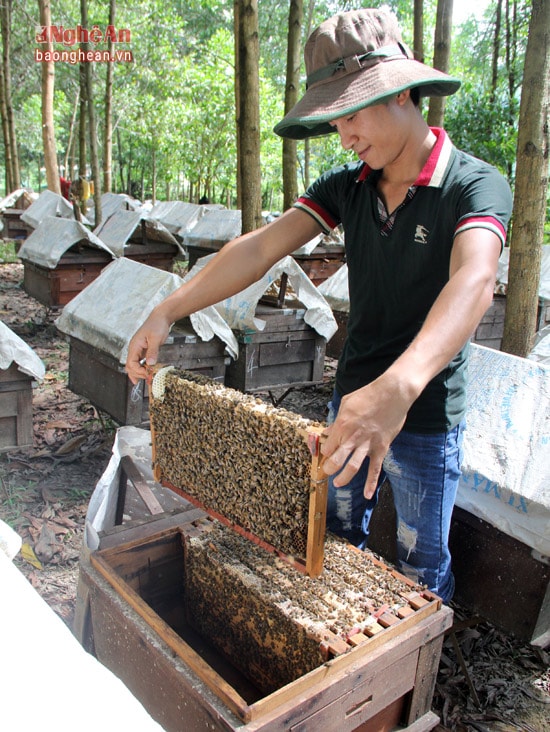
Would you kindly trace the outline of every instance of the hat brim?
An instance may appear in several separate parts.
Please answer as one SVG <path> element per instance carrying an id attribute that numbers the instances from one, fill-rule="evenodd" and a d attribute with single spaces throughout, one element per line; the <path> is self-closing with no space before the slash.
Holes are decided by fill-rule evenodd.
<path id="1" fill-rule="evenodd" d="M 366 107 L 386 102 L 393 96 L 407 89 L 418 88 L 421 96 L 446 96 L 455 93 L 461 85 L 460 80 L 411 59 L 403 59 L 384 63 L 372 68 L 330 79 L 310 87 L 299 101 L 274 128 L 274 132 L 280 136 L 293 139 L 302 139 L 332 133 L 336 130 L 328 123 L 340 117 L 352 114 Z"/>

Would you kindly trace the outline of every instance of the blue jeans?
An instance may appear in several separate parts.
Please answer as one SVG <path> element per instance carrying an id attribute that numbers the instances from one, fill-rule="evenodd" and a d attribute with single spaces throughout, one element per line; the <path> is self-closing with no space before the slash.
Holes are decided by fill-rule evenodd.
<path id="1" fill-rule="evenodd" d="M 327 528 L 334 533 L 347 539 L 355 545 L 366 548 L 369 522 L 376 504 L 380 487 L 387 477 L 392 489 L 397 517 L 397 546 L 398 566 L 401 572 L 412 580 L 426 586 L 447 602 L 453 597 L 454 585 L 448 541 L 451 519 L 460 473 L 464 422 L 447 433 L 421 434 L 403 431 L 394 439 L 386 456 L 376 492 L 372 499 L 367 500 L 362 496 L 368 470 L 368 457 L 348 485 L 336 488 L 330 478 L 327 513 Z M 340 396 L 335 392 L 329 406 L 328 423 L 334 422 L 340 403 Z"/>

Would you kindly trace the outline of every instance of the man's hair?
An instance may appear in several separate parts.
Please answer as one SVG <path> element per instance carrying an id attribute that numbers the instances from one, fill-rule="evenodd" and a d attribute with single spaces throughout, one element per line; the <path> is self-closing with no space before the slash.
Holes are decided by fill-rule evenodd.
<path id="1" fill-rule="evenodd" d="M 420 91 L 419 87 L 414 87 L 410 89 L 410 97 L 414 105 L 417 107 L 419 106 L 420 98 Z"/>

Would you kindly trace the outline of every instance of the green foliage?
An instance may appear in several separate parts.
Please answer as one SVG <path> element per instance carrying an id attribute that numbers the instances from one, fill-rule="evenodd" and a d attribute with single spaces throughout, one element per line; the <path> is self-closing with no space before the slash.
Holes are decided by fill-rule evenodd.
<path id="1" fill-rule="evenodd" d="M 506 90 L 498 89 L 494 99 L 489 91 L 466 82 L 455 95 L 448 100 L 445 117 L 445 126 L 451 138 L 456 146 L 494 165 L 504 174 L 510 176 L 515 155 L 517 142 L 517 104 L 514 99 L 510 99 Z"/>
<path id="2" fill-rule="evenodd" d="M 222 0 L 140 0 L 132 5 L 117 3 L 115 28 L 131 30 L 131 41 L 119 48 L 133 52 L 133 62 L 114 62 L 113 113 L 113 179 L 116 190 L 130 190 L 140 196 L 151 197 L 156 183 L 156 197 L 187 198 L 192 188 L 194 199 L 209 189 L 211 199 L 234 205 L 236 167 L 234 85 L 233 5 Z M 492 1 L 482 21 L 470 20 L 454 30 L 450 72 L 464 79 L 462 90 L 447 102 L 446 125 L 456 145 L 494 163 L 508 175 L 513 168 L 522 65 L 530 8 L 530 0 L 517 0 L 518 13 L 512 28 L 511 45 L 500 39 L 499 80 L 493 99 L 490 92 L 495 0 Z M 259 3 L 261 68 L 260 103 L 263 190 L 266 204 L 273 208 L 281 206 L 281 141 L 271 130 L 283 114 L 289 0 Z M 39 8 L 14 0 L 12 28 L 12 88 L 24 185 L 39 190 L 44 184 L 40 105 L 40 64 L 33 61 Z M 79 86 L 79 65 L 60 62 L 55 64 L 55 122 L 59 164 L 65 161 L 71 137 L 79 132 L 71 128 Z M 310 178 L 352 157 L 341 149 L 336 135 L 311 141 Z M 93 82 L 99 151 L 102 156 L 106 63 L 93 63 Z M 80 3 L 76 0 L 58 0 L 52 7 L 52 24 L 75 29 L 80 21 Z M 313 4 L 312 27 L 336 12 L 372 4 L 347 0 L 318 0 Z M 412 45 L 413 4 L 404 0 L 391 0 L 386 3 L 397 13 L 406 43 Z M 431 58 L 437 0 L 424 0 L 424 42 L 426 59 Z M 89 2 L 89 25 L 105 29 L 108 21 L 108 2 Z M 309 4 L 304 2 L 304 41 L 311 28 L 306 27 Z M 298 144 L 299 164 L 304 171 L 304 145 Z"/>

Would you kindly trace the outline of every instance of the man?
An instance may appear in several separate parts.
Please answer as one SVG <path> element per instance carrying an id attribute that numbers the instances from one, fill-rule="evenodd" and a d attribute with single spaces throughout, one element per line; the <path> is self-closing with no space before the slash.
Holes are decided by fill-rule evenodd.
<path id="1" fill-rule="evenodd" d="M 152 365 L 173 321 L 238 292 L 261 277 L 274 263 L 320 233 L 343 224 L 349 275 L 350 307 L 347 338 L 338 366 L 328 438 L 323 448 L 325 470 L 331 477 L 329 492 L 329 528 L 358 544 L 364 543 L 379 484 L 386 476 L 392 485 L 398 518 L 398 552 L 401 571 L 449 600 L 454 588 L 447 538 L 459 475 L 465 399 L 465 376 L 468 339 L 492 300 L 497 264 L 511 212 L 510 188 L 497 170 L 455 149 L 444 131 L 427 127 L 418 107 L 418 97 L 455 93 L 461 82 L 413 60 L 403 43 L 394 15 L 383 9 L 364 9 L 337 15 L 321 25 L 306 43 L 307 93 L 274 129 L 279 135 L 295 138 L 338 132 L 343 146 L 356 154 L 359 160 L 323 174 L 290 210 L 270 224 L 228 243 L 199 274 L 157 306 L 130 342 L 127 371 L 133 382 L 147 375 L 141 359 Z"/>

